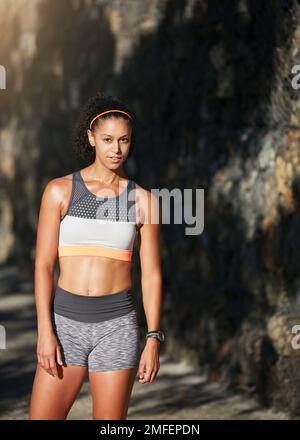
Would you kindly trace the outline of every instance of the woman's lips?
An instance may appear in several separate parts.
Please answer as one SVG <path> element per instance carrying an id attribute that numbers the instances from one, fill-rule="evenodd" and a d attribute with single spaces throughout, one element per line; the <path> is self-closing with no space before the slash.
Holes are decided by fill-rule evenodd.
<path id="1" fill-rule="evenodd" d="M 120 161 L 121 159 L 121 157 L 108 157 L 112 162 L 116 163 Z"/>

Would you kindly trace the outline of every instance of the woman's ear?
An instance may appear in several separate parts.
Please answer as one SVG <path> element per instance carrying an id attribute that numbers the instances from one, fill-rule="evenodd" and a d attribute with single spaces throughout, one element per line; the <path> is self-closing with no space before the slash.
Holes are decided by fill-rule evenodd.
<path id="1" fill-rule="evenodd" d="M 87 131 L 87 134 L 91 147 L 95 147 L 95 141 L 94 136 L 91 130 L 89 128 Z"/>

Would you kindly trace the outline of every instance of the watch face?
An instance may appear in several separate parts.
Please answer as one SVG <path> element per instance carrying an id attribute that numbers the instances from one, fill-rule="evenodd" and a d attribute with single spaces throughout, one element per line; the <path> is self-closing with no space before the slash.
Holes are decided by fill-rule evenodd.
<path id="1" fill-rule="evenodd" d="M 161 331 L 157 332 L 159 333 L 159 338 L 160 336 L 161 341 L 164 341 L 165 337 L 164 339 L 164 333 Z"/>
<path id="2" fill-rule="evenodd" d="M 149 336 L 146 337 L 156 337 L 159 341 L 163 342 L 165 339 L 165 337 L 163 331 L 159 330 L 157 331 L 149 332 Z M 151 334 L 152 332 L 152 336 Z"/>

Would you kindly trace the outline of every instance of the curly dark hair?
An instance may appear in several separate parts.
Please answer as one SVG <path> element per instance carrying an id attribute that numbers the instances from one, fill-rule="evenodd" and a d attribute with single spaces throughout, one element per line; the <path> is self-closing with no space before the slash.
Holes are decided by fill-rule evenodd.
<path id="1" fill-rule="evenodd" d="M 127 158 L 129 158 L 132 153 L 134 146 L 134 139 L 135 135 L 134 124 L 134 116 L 132 111 L 121 101 L 110 95 L 106 96 L 103 92 L 97 92 L 94 96 L 90 97 L 84 105 L 75 124 L 75 126 L 72 132 L 72 142 L 75 153 L 78 158 L 90 163 L 94 162 L 95 158 L 95 148 L 91 147 L 87 134 L 87 130 L 93 118 L 98 114 L 104 111 L 112 109 L 117 109 L 128 112 L 132 119 L 123 113 L 114 112 L 105 114 L 106 115 L 101 116 L 94 121 L 91 128 L 92 132 L 101 122 L 101 120 L 112 118 L 122 118 L 128 121 L 131 126 L 131 142 L 129 152 Z"/>

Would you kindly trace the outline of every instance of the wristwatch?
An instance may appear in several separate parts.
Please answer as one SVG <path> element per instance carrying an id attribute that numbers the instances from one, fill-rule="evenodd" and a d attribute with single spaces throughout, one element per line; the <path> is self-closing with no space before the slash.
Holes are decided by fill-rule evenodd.
<path id="1" fill-rule="evenodd" d="M 146 337 L 146 339 L 150 337 L 153 337 L 157 339 L 161 342 L 165 341 L 165 336 L 163 331 L 161 330 L 153 330 L 155 331 L 151 331 L 147 332 Z"/>

